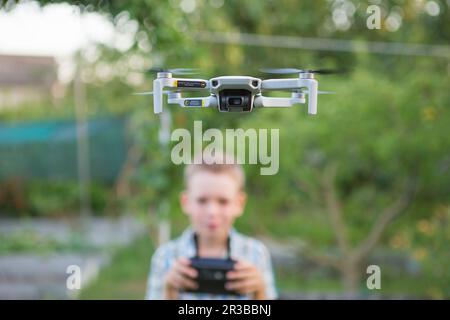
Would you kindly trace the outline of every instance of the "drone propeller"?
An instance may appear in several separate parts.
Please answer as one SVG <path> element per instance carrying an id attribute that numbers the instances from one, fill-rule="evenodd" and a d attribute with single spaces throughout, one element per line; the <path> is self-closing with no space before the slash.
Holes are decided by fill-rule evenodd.
<path id="1" fill-rule="evenodd" d="M 331 74 L 340 74 L 345 73 L 348 71 L 345 69 L 323 69 L 309 70 L 305 70 L 293 68 L 264 68 L 259 70 L 263 72 L 271 74 L 288 74 L 301 73 L 305 73 L 324 74 L 322 75 Z"/>
<path id="2" fill-rule="evenodd" d="M 199 69 L 189 68 L 164 68 L 154 67 L 147 70 L 147 71 L 152 73 L 165 72 L 175 74 L 179 74 L 181 75 L 186 74 L 184 75 L 194 74 L 198 73 Z"/>

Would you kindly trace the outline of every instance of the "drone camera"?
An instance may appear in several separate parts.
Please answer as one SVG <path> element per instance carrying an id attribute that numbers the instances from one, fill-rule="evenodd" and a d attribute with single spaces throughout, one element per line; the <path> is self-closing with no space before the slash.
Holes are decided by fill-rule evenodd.
<path id="1" fill-rule="evenodd" d="M 239 89 L 226 89 L 219 92 L 219 110 L 222 112 L 241 112 L 246 111 L 248 112 L 252 110 L 253 104 L 253 99 L 252 94 L 250 91 Z"/>
<path id="2" fill-rule="evenodd" d="M 223 76 L 211 79 L 211 93 L 217 97 L 218 110 L 221 112 L 249 112 L 253 110 L 254 96 L 260 92 L 261 80 L 256 78 L 244 76 Z"/>

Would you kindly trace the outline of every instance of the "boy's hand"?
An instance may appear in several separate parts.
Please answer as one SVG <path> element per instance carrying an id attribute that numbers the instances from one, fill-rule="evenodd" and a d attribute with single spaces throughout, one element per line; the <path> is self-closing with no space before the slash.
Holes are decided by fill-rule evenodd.
<path id="1" fill-rule="evenodd" d="M 265 284 L 263 276 L 261 272 L 257 267 L 250 263 L 242 260 L 239 260 L 235 265 L 234 270 L 227 273 L 227 279 L 229 280 L 226 284 L 226 289 L 236 291 L 241 294 L 254 294 L 256 299 L 265 299 Z"/>
<path id="2" fill-rule="evenodd" d="M 177 259 L 167 274 L 165 279 L 165 283 L 166 295 L 169 299 L 177 297 L 178 291 L 188 289 L 196 289 L 198 286 L 194 280 L 197 276 L 198 271 L 190 266 L 190 259 L 183 257 Z"/>

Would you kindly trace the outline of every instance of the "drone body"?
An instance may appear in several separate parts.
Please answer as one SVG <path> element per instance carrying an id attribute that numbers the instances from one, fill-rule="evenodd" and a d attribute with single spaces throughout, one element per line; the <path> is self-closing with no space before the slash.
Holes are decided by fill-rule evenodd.
<path id="1" fill-rule="evenodd" d="M 217 107 L 220 112 L 251 112 L 254 108 L 267 107 L 290 107 L 297 104 L 304 104 L 308 99 L 308 113 L 312 115 L 317 114 L 317 93 L 328 93 L 318 91 L 318 81 L 314 78 L 314 73 L 333 73 L 329 71 L 288 69 L 272 69 L 277 73 L 298 73 L 298 77 L 294 78 L 269 79 L 265 80 L 248 76 L 224 76 L 212 78 L 208 80 L 188 78 L 173 78 L 171 70 L 158 70 L 157 77 L 153 82 L 153 92 L 143 92 L 142 95 L 154 95 L 154 113 L 159 114 L 163 109 L 163 95 L 168 94 L 168 104 L 177 104 L 183 107 L 193 108 L 204 107 Z M 291 91 L 291 97 L 268 97 L 263 95 L 263 91 L 287 91 Z M 209 96 L 193 98 L 182 97 L 182 93 L 188 91 L 209 91 Z"/>

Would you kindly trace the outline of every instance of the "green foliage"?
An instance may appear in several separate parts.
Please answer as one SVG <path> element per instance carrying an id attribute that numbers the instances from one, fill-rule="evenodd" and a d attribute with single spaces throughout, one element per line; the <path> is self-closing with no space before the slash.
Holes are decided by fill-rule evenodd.
<path id="1" fill-rule="evenodd" d="M 446 133 L 449 123 L 449 111 L 444 102 L 449 99 L 449 93 L 443 88 L 448 84 L 439 76 L 429 77 L 418 84 L 416 80 L 405 79 L 400 83 L 388 80 L 382 75 L 360 71 L 349 79 L 328 81 L 325 85 L 336 89 L 336 96 L 319 96 L 319 116 L 305 118 L 305 113 L 294 109 L 280 112 L 279 110 L 261 110 L 258 117 L 249 118 L 242 126 L 259 128 L 280 127 L 281 142 L 280 171 L 276 178 L 251 176 L 248 181 L 256 180 L 261 190 L 272 190 L 271 195 L 263 194 L 261 207 L 273 212 L 280 212 L 281 204 L 275 208 L 273 199 L 285 199 L 284 190 L 291 190 L 301 198 L 301 181 L 319 192 L 320 173 L 329 165 L 334 163 L 338 165 L 337 187 L 346 207 L 346 210 L 357 222 L 364 218 L 368 224 L 380 210 L 398 196 L 404 181 L 408 176 L 417 176 L 420 181 L 420 190 L 417 196 L 417 201 L 424 201 L 428 204 L 447 200 L 449 172 L 441 167 L 448 157 L 449 144 Z M 421 97 L 426 93 L 435 98 L 428 101 Z M 363 227 L 359 222 L 357 228 Z M 365 213 L 362 219 L 361 212 Z"/>
<path id="2" fill-rule="evenodd" d="M 86 241 L 83 235 L 73 232 L 68 239 L 64 241 L 46 237 L 30 231 L 24 231 L 22 232 L 18 232 L 10 235 L 0 234 L 0 255 L 32 252 L 32 253 L 44 255 L 65 252 L 91 252 L 98 249 Z"/>
<path id="3" fill-rule="evenodd" d="M 79 195 L 79 182 L 61 181 L 33 180 L 16 188 L 17 195 L 11 195 L 12 199 L 4 198 L 0 204 L 0 208 L 2 214 L 26 216 L 43 217 L 58 217 L 60 218 L 72 216 L 77 216 L 79 213 L 80 202 Z M 111 186 L 95 182 L 90 184 L 90 191 L 91 207 L 93 214 L 97 215 L 110 214 L 115 214 L 114 208 L 107 208 L 112 198 Z M 14 197 L 20 197 L 15 201 Z M 19 200 L 20 204 L 15 204 Z M 107 213 L 106 209 L 110 210 Z"/>

